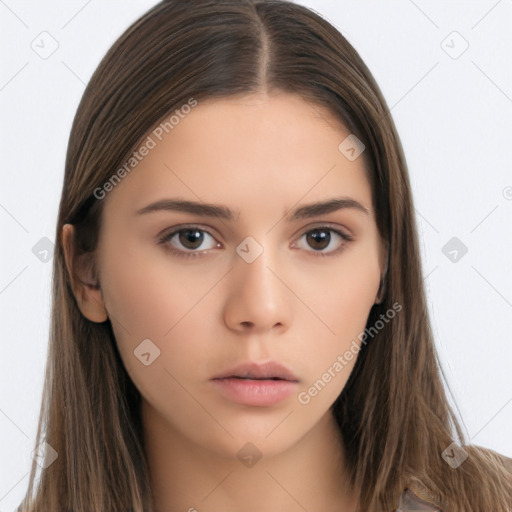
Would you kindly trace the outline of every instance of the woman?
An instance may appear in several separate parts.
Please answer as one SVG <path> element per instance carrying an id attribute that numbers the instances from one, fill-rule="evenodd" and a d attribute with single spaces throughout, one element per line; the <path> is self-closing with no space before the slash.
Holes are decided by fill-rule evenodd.
<path id="1" fill-rule="evenodd" d="M 492 451 L 467 444 L 447 401 L 429 324 L 408 173 L 399 138 L 382 94 L 360 56 L 331 24 L 304 7 L 277 0 L 202 0 L 193 3 L 174 1 L 161 2 L 134 23 L 113 45 L 91 79 L 77 112 L 70 137 L 56 235 L 50 346 L 37 443 L 47 450 L 39 485 L 35 487 L 37 464 L 33 463 L 29 491 L 19 510 L 113 511 L 310 510 L 383 511 L 404 510 L 510 510 L 512 503 L 512 461 Z"/>

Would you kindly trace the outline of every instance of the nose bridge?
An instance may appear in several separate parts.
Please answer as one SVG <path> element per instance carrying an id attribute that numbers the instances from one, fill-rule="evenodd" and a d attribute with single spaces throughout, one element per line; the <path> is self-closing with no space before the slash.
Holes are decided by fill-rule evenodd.
<path id="1" fill-rule="evenodd" d="M 269 269 L 275 267 L 275 249 L 269 246 L 269 237 L 265 237 L 263 241 L 261 235 L 259 238 L 261 242 L 257 241 L 254 237 L 248 236 L 237 246 L 236 251 L 238 257 L 235 261 L 235 271 L 242 287 L 252 296 L 259 295 L 261 299 L 271 299 L 275 292 L 275 282 L 273 282 L 274 277 Z"/>
<path id="2" fill-rule="evenodd" d="M 234 261 L 234 266 L 229 289 L 229 298 L 226 305 L 226 318 L 234 329 L 238 326 L 250 324 L 255 328 L 270 328 L 277 324 L 287 324 L 291 315 L 289 299 L 286 288 L 280 280 L 273 274 L 279 272 L 279 265 L 276 248 L 270 247 L 270 236 L 263 239 L 262 235 L 259 240 L 249 235 L 237 246 Z"/>

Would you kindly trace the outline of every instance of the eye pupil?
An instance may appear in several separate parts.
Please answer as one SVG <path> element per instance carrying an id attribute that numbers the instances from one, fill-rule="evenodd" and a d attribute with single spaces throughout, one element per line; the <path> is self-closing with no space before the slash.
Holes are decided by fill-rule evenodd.
<path id="1" fill-rule="evenodd" d="M 204 233 L 199 230 L 195 229 L 184 229 L 179 232 L 179 240 L 183 245 L 189 249 L 195 249 L 200 247 L 204 237 Z M 189 245 L 192 244 L 192 246 Z"/>
<path id="2" fill-rule="evenodd" d="M 307 235 L 308 243 L 314 249 L 319 249 L 317 250 L 323 249 L 329 245 L 330 240 L 331 236 L 329 231 L 317 229 L 312 231 Z M 310 243 L 311 239 L 313 242 L 312 244 Z M 317 245 L 320 241 L 320 246 Z"/>

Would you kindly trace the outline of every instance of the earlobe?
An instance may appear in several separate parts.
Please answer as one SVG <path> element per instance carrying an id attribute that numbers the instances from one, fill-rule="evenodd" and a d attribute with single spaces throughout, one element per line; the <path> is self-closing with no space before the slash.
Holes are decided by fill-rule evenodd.
<path id="1" fill-rule="evenodd" d="M 84 265 L 84 259 L 90 255 L 82 255 L 75 257 L 74 250 L 75 248 L 74 243 L 75 227 L 71 224 L 65 224 L 62 229 L 62 244 L 67 271 L 73 292 L 79 308 L 83 315 L 89 320 L 96 323 L 100 323 L 105 322 L 108 318 L 108 314 L 103 299 L 100 285 L 90 271 L 92 265 Z"/>

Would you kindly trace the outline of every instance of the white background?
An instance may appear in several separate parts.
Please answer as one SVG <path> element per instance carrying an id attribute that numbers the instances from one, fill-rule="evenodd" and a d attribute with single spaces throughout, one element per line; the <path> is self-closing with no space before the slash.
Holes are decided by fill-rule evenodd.
<path id="1" fill-rule="evenodd" d="M 426 0 L 360 1 L 310 0 L 300 2 L 322 14 L 348 38 L 372 71 L 389 105 L 403 144 L 410 172 L 421 237 L 424 273 L 436 342 L 454 397 L 471 441 L 512 457 L 512 271 L 512 30 L 512 2 L 506 0 L 456 1 Z M 51 262 L 41 262 L 31 249 L 44 236 L 54 242 L 56 215 L 62 184 L 66 148 L 71 124 L 84 87 L 105 52 L 129 24 L 157 2 L 109 0 L 28 1 L 0 0 L 2 66 L 0 71 L 1 155 L 0 225 L 2 230 L 0 289 L 1 332 L 0 383 L 0 512 L 12 511 L 22 498 L 27 482 L 40 402 L 49 325 Z M 51 56 L 44 60 L 31 48 L 46 30 L 60 45 Z M 441 248 L 455 235 L 469 250 L 455 264 L 444 255 Z M 470 46 L 456 59 L 465 42 Z"/>

